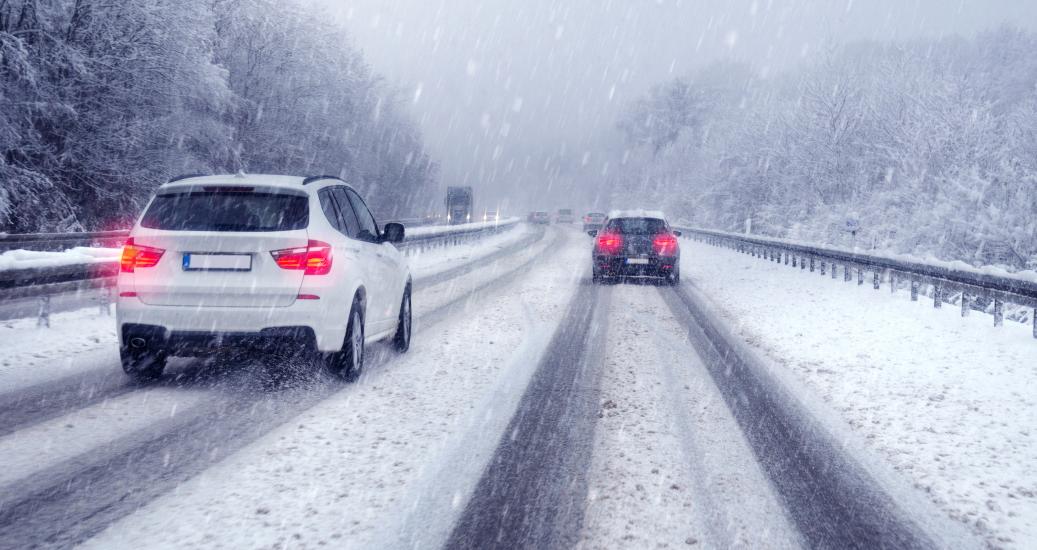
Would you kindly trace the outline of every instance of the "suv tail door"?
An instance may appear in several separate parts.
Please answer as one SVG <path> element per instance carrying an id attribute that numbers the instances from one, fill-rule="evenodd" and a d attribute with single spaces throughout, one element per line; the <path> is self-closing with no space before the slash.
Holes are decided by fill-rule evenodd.
<path id="1" fill-rule="evenodd" d="M 308 196 L 303 192 L 291 192 L 277 188 L 258 188 L 237 185 L 176 188 L 160 191 L 152 201 L 132 235 L 134 245 L 162 249 L 162 256 L 154 267 L 135 268 L 132 273 L 123 273 L 142 302 L 152 305 L 194 307 L 285 307 L 294 303 L 303 279 L 303 271 L 282 269 L 273 258 L 272 251 L 304 247 L 308 244 Z"/>

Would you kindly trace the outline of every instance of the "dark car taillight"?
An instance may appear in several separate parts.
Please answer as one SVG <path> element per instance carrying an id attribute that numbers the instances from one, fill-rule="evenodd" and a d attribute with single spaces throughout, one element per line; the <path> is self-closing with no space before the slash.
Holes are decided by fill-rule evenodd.
<path id="1" fill-rule="evenodd" d="M 666 233 L 668 234 L 660 234 L 655 237 L 653 241 L 653 251 L 660 256 L 673 256 L 676 254 L 678 247 L 678 242 L 676 236 Z"/>
<path id="2" fill-rule="evenodd" d="M 272 256 L 279 267 L 288 270 L 304 270 L 304 275 L 324 275 L 330 272 L 332 264 L 332 247 L 327 243 L 315 240 L 309 240 L 307 246 L 294 248 L 271 251 Z"/>
<path id="3" fill-rule="evenodd" d="M 617 233 L 604 233 L 597 236 L 597 248 L 601 253 L 609 255 L 615 255 L 621 251 L 623 244 L 623 238 L 621 234 Z"/>

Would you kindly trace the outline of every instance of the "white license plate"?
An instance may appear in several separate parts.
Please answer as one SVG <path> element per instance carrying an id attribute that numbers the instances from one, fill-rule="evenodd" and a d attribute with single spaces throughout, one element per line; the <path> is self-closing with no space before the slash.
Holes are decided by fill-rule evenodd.
<path id="1" fill-rule="evenodd" d="M 629 265 L 645 265 L 649 264 L 649 258 L 628 258 L 625 262 Z"/>
<path id="2" fill-rule="evenodd" d="M 247 254 L 208 254 L 186 253 L 183 259 L 183 269 L 187 271 L 198 271 L 202 270 L 219 271 L 250 271 L 252 266 L 252 256 Z"/>

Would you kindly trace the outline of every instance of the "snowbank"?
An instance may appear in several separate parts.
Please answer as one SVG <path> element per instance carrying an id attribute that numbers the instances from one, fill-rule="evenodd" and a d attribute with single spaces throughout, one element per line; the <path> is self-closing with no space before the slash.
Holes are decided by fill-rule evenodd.
<path id="1" fill-rule="evenodd" d="M 718 305 L 719 313 L 742 338 L 824 401 L 841 421 L 858 434 L 867 446 L 953 518 L 960 521 L 996 547 L 1028 548 L 1037 540 L 1037 431 L 1032 420 L 1037 417 L 1037 404 L 1031 388 L 1037 387 L 1037 346 L 1028 326 L 1010 322 L 1001 328 L 992 327 L 988 316 L 976 315 L 962 319 L 956 308 L 935 309 L 927 302 L 911 302 L 906 291 L 891 295 L 888 286 L 879 291 L 749 257 L 729 250 L 683 240 L 682 270 L 686 278 Z"/>
<path id="2" fill-rule="evenodd" d="M 939 259 L 932 255 L 920 256 L 850 248 L 826 245 L 822 246 L 817 243 L 756 235 L 746 235 L 721 231 L 710 231 L 736 238 L 749 237 L 753 239 L 779 245 L 788 245 L 819 248 L 849 254 L 857 254 L 882 259 L 903 262 L 917 263 L 939 268 L 977 275 L 983 275 L 1017 280 L 1032 283 L 1037 283 L 1037 271 L 1029 270 L 1011 271 L 999 266 L 976 266 L 960 260 L 950 261 Z M 687 226 L 678 224 L 679 229 Z"/>
<path id="3" fill-rule="evenodd" d="M 33 251 L 20 249 L 8 251 L 0 254 L 0 271 L 7 270 L 64 266 L 68 265 L 108 263 L 118 261 L 121 254 L 122 248 L 106 248 L 76 247 L 60 252 L 53 252 Z"/>
<path id="4" fill-rule="evenodd" d="M 405 241 L 407 236 L 413 237 L 435 235 L 452 232 L 460 230 L 471 230 L 518 224 L 520 218 L 514 217 L 496 221 L 491 221 L 452 225 L 446 225 L 424 226 L 405 229 Z"/>

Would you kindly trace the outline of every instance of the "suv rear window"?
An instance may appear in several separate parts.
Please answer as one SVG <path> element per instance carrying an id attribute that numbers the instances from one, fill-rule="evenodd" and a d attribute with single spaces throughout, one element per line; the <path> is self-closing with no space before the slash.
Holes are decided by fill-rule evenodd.
<path id="1" fill-rule="evenodd" d="M 572 210 L 570 209 L 560 209 L 559 212 L 559 214 L 564 215 L 570 215 L 572 214 Z"/>
<path id="2" fill-rule="evenodd" d="M 304 195 L 243 190 L 237 189 L 229 190 L 194 190 L 179 192 L 168 192 L 157 195 L 142 218 L 141 226 L 152 229 L 180 231 L 255 232 L 288 231 L 307 228 L 308 222 L 308 198 Z"/>
<path id="3" fill-rule="evenodd" d="M 663 220 L 655 218 L 618 218 L 610 221 L 607 227 L 608 231 L 617 231 L 622 234 L 651 235 L 667 232 L 668 230 L 666 223 Z"/>

